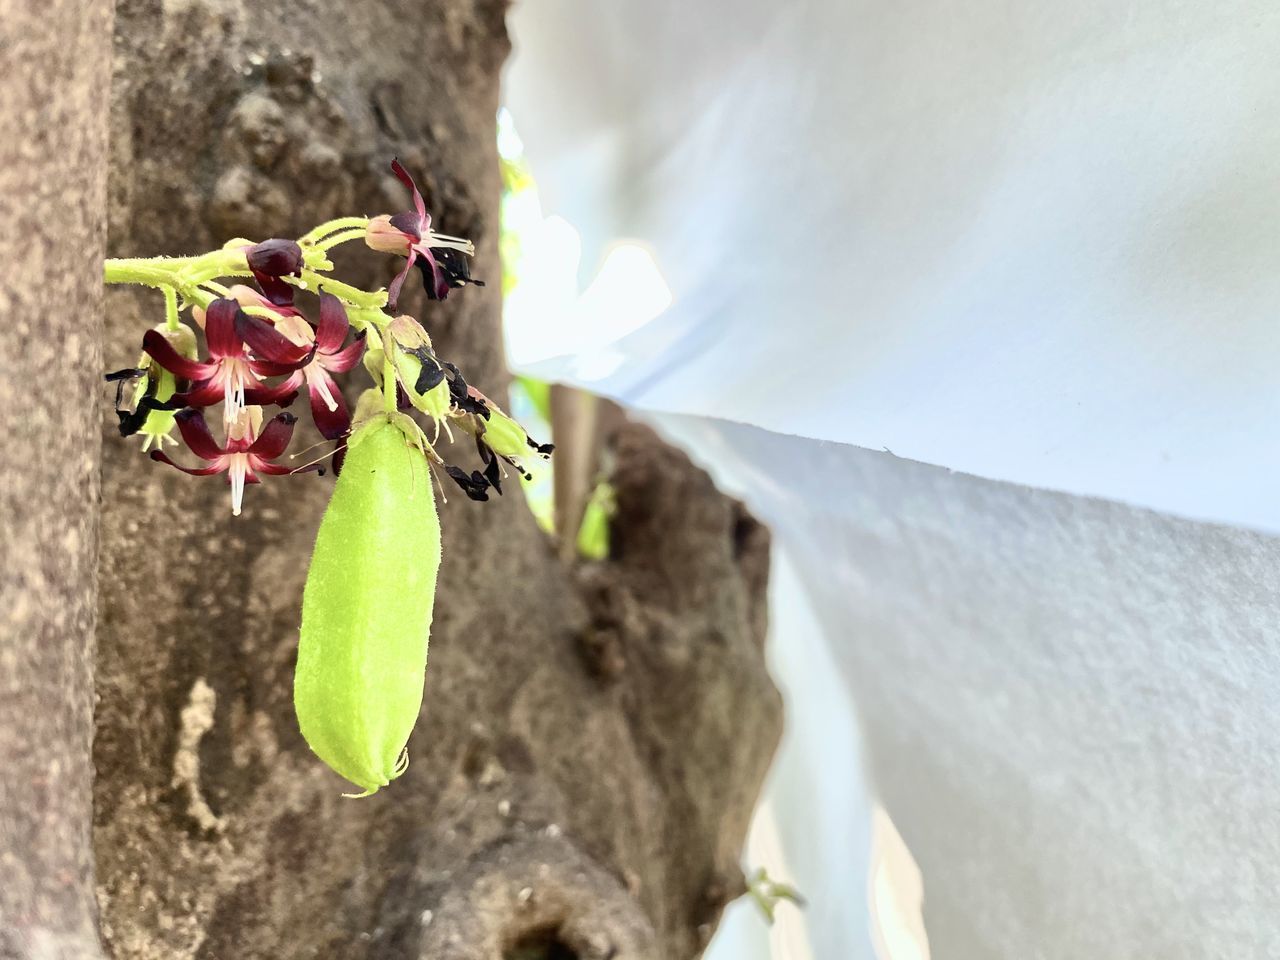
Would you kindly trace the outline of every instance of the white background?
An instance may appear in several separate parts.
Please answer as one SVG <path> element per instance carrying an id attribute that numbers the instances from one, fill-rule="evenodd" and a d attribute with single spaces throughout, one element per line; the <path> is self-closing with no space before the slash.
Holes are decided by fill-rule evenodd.
<path id="1" fill-rule="evenodd" d="M 511 20 L 517 50 L 505 89 L 548 213 L 545 284 L 527 287 L 508 317 L 511 360 L 535 374 L 582 384 L 650 412 L 774 527 L 786 563 L 775 593 L 774 665 L 794 713 L 752 846 L 782 860 L 811 898 L 801 938 L 767 940 L 775 957 L 839 960 L 870 955 L 865 876 L 869 792 L 883 802 L 921 866 L 931 946 L 936 958 L 1233 957 L 1278 955 L 1280 696 L 1280 546 L 1270 538 L 1088 499 L 1100 497 L 1192 518 L 1279 531 L 1276 362 L 1280 355 L 1280 5 L 1250 2 L 732 2 L 525 0 Z M 717 947 L 727 960 L 766 940 L 737 909 Z"/>

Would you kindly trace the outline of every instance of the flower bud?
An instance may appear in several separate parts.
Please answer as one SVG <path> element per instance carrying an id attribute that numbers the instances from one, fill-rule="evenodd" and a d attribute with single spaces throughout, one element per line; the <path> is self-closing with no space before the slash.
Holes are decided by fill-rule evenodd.
<path id="1" fill-rule="evenodd" d="M 272 304 L 293 307 L 293 289 L 282 278 L 289 275 L 301 276 L 303 264 L 302 250 L 298 243 L 292 240 L 275 238 L 253 245 L 245 252 L 248 266 L 263 293 Z"/>
<path id="2" fill-rule="evenodd" d="M 299 275 L 303 265 L 302 249 L 294 240 L 275 238 L 255 244 L 248 249 L 246 256 L 250 270 L 256 275 L 261 274 L 271 277 L 282 277 L 288 275 Z"/>
<path id="3" fill-rule="evenodd" d="M 365 241 L 368 247 L 379 252 L 405 254 L 417 239 L 392 224 L 390 215 L 381 215 L 370 220 L 366 229 Z"/>
<path id="4" fill-rule="evenodd" d="M 386 329 L 401 348 L 411 351 L 423 348 L 432 350 L 432 342 L 429 335 L 419 322 L 411 316 L 401 315 L 394 318 Z"/>

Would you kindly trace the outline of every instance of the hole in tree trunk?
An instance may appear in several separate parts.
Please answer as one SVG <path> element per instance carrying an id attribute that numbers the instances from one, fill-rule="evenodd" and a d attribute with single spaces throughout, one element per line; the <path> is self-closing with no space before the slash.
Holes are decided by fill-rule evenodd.
<path id="1" fill-rule="evenodd" d="M 566 944 L 560 939 L 559 931 L 553 928 L 546 928 L 526 933 L 503 953 L 503 960 L 580 960 L 578 952 Z"/>

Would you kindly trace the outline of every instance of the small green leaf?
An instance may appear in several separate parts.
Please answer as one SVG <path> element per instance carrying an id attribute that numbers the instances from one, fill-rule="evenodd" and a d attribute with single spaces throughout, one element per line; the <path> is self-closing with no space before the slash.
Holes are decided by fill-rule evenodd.
<path id="1" fill-rule="evenodd" d="M 605 559 L 609 553 L 609 531 L 610 521 L 616 510 L 616 502 L 614 488 L 606 481 L 602 480 L 595 487 L 585 507 L 576 542 L 579 555 L 588 559 L 598 560 Z"/>
<path id="2" fill-rule="evenodd" d="M 747 892 L 770 925 L 774 924 L 777 905 L 783 901 L 789 901 L 802 909 L 806 902 L 796 889 L 791 885 L 774 881 L 769 877 L 766 869 L 762 867 L 756 870 L 747 881 Z"/>

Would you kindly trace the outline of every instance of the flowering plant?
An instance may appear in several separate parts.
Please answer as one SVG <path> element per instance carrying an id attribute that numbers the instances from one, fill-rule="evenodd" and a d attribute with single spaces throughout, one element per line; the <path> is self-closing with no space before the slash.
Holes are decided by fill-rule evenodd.
<path id="1" fill-rule="evenodd" d="M 107 260 L 106 282 L 145 285 L 163 293 L 166 320 L 143 334 L 138 365 L 106 374 L 115 384 L 120 434 L 141 436 L 150 458 L 194 476 L 226 475 L 233 514 L 240 515 L 246 485 L 306 472 L 322 473 L 326 459 L 339 475 L 350 450 L 353 476 L 340 476 L 320 531 L 305 590 L 295 699 L 300 725 L 314 751 L 343 776 L 373 793 L 408 766 L 404 746 L 419 710 L 440 542 L 432 482 L 423 480 L 438 467 L 473 500 L 487 500 L 490 490 L 502 494 L 503 462 L 527 478 L 526 459 L 551 455 L 551 444 L 539 444 L 437 352 L 419 320 L 394 312 L 405 281 L 416 265 L 430 300 L 442 300 L 459 287 L 483 284 L 470 276 L 471 241 L 434 232 L 423 198 L 403 165 L 393 160 L 392 171 L 412 194 L 413 209 L 387 216 L 336 218 L 295 239 L 231 240 L 220 249 L 196 256 Z M 334 278 L 330 250 L 360 239 L 373 250 L 403 255 L 406 263 L 385 292 L 363 290 Z M 312 421 L 330 450 L 313 462 L 292 468 L 282 463 L 298 418 L 285 410 L 268 417 L 265 408 L 290 406 L 305 386 Z M 482 468 L 468 470 L 445 461 L 433 445 L 454 426 L 474 437 Z M 362 365 L 372 381 L 351 411 L 337 378 Z M 219 442 L 207 411 L 220 405 Z M 183 446 L 201 465 L 183 466 Z"/>
<path id="2" fill-rule="evenodd" d="M 419 188 L 398 160 L 391 169 L 411 192 L 415 209 L 392 215 L 341 218 L 324 223 L 297 239 L 231 240 L 218 250 L 198 256 L 107 260 L 104 273 L 107 283 L 144 285 L 160 290 L 165 299 L 166 321 L 144 334 L 138 366 L 106 374 L 116 384 L 120 435 L 140 435 L 151 458 L 197 476 L 226 472 L 234 515 L 241 512 L 244 485 L 261 483 L 261 475 L 288 475 L 315 470 L 316 464 L 289 469 L 272 462 L 288 447 L 296 417 L 279 413 L 260 433 L 264 407 L 289 407 L 305 385 L 312 419 L 323 439 L 333 442 L 333 467 L 339 471 L 353 424 L 350 409 L 334 378 L 364 362 L 379 402 L 366 409 L 426 414 L 434 439 L 455 424 L 475 437 L 484 469 L 469 471 L 444 462 L 418 426 L 422 447 L 432 464 L 439 466 L 473 499 L 486 500 L 490 489 L 501 494 L 502 460 L 525 476 L 524 459 L 549 456 L 552 446 L 535 442 L 489 398 L 467 382 L 456 365 L 436 355 L 427 331 L 413 316 L 393 314 L 405 280 L 415 265 L 421 270 L 428 298 L 443 301 L 452 289 L 484 283 L 471 277 L 466 258 L 475 252 L 470 241 L 434 232 Z M 356 239 L 377 251 L 404 254 L 407 263 L 386 291 L 366 291 L 334 279 L 329 250 Z M 170 457 L 164 446 L 180 446 L 174 429 L 184 445 L 210 466 L 185 468 Z M 202 410 L 220 404 L 224 445 L 214 441 Z M 317 293 L 317 318 L 313 323 L 296 300 L 298 292 Z M 204 338 L 204 356 L 199 355 L 197 331 L 181 319 L 185 310 Z"/>

